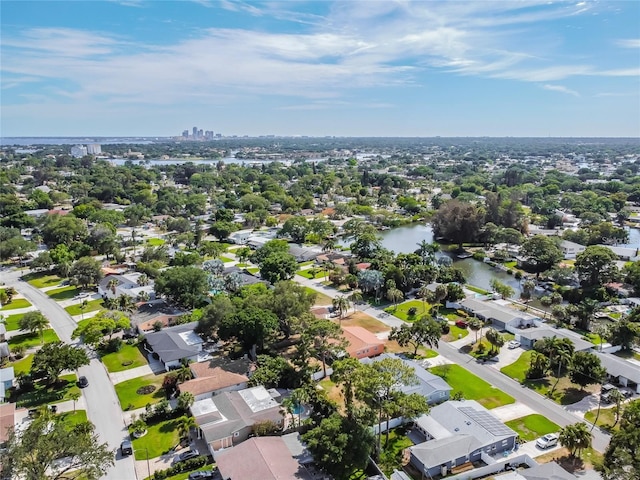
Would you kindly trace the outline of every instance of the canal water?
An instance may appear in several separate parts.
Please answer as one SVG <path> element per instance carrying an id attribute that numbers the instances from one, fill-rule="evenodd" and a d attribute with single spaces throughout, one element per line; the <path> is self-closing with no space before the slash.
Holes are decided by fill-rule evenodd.
<path id="1" fill-rule="evenodd" d="M 514 298 L 518 298 L 521 292 L 520 283 L 515 277 L 472 258 L 460 259 L 447 252 L 439 252 L 437 256 L 449 256 L 453 261 L 453 265 L 464 273 L 468 283 L 486 290 L 491 290 L 490 284 L 492 279 L 496 279 L 512 287 L 515 291 Z M 430 225 L 420 224 L 412 224 L 380 232 L 382 246 L 397 253 L 411 253 L 416 251 L 421 241 L 433 242 L 433 231 Z M 640 229 L 629 229 L 629 243 L 624 246 L 640 248 Z M 346 241 L 342 240 L 338 242 L 343 245 L 349 245 L 352 240 Z"/>

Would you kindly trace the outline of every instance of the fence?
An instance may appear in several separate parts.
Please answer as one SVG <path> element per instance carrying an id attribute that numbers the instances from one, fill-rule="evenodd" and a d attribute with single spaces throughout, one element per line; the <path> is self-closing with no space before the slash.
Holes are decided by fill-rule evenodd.
<path id="1" fill-rule="evenodd" d="M 516 465 L 525 464 L 530 468 L 534 467 L 538 465 L 536 461 L 532 459 L 529 455 L 524 454 L 519 456 L 508 459 L 502 460 L 493 464 L 478 468 L 452 476 L 446 476 L 447 480 L 473 480 L 477 478 L 484 477 L 504 470 L 509 465 Z"/>

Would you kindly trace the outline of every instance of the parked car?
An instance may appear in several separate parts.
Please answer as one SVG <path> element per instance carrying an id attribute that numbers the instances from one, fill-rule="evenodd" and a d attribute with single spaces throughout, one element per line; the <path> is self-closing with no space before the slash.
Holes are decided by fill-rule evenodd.
<path id="1" fill-rule="evenodd" d="M 122 442 L 120 447 L 121 449 L 122 456 L 128 456 L 133 454 L 132 442 L 128 440 L 126 440 Z"/>
<path id="2" fill-rule="evenodd" d="M 521 343 L 515 340 L 512 340 L 508 342 L 508 347 L 509 349 L 513 349 L 517 348 L 521 346 Z"/>
<path id="3" fill-rule="evenodd" d="M 455 322 L 455 325 L 459 328 L 467 329 L 467 322 L 463 320 L 459 320 Z"/>
<path id="4" fill-rule="evenodd" d="M 196 450 L 189 450 L 182 453 L 181 453 L 174 459 L 174 463 L 177 463 L 185 461 L 199 456 L 199 452 Z"/>
<path id="5" fill-rule="evenodd" d="M 89 384 L 88 380 L 86 376 L 80 376 L 78 380 L 78 385 L 80 388 L 84 388 L 88 386 Z"/>
<path id="6" fill-rule="evenodd" d="M 547 434 L 540 438 L 536 442 L 536 446 L 542 449 L 550 448 L 557 445 L 559 437 L 559 434 Z"/>
<path id="7" fill-rule="evenodd" d="M 214 474 L 213 470 L 201 470 L 203 471 L 199 471 L 191 472 L 188 477 L 188 480 L 214 479 Z"/>

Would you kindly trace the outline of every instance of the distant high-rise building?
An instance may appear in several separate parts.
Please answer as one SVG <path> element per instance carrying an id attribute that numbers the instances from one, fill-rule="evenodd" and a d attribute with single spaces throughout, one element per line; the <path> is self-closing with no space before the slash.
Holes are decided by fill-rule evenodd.
<path id="1" fill-rule="evenodd" d="M 189 132 L 188 130 L 184 130 L 182 133 L 182 137 L 186 139 L 187 138 L 189 137 Z"/>
<path id="2" fill-rule="evenodd" d="M 86 155 L 88 153 L 87 149 L 88 148 L 83 145 L 76 145 L 71 147 L 71 155 L 76 158 L 81 158 Z"/>
<path id="3" fill-rule="evenodd" d="M 202 139 L 204 136 L 203 130 L 201 128 L 199 131 L 198 129 L 198 134 L 197 138 Z"/>
<path id="4" fill-rule="evenodd" d="M 198 129 L 195 125 L 192 129 L 193 135 L 192 135 L 195 140 L 197 138 L 198 130 Z"/>
<path id="5" fill-rule="evenodd" d="M 86 146 L 87 152 L 88 154 L 95 155 L 102 153 L 100 144 L 89 144 Z"/>

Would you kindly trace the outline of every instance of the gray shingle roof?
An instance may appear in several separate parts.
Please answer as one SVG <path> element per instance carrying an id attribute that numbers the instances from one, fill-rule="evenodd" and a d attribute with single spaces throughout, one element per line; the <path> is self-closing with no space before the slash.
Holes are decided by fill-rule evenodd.
<path id="1" fill-rule="evenodd" d="M 186 342 L 181 334 L 191 332 L 196 328 L 198 322 L 190 322 L 190 323 L 174 326 L 160 331 L 147 334 L 145 339 L 154 351 L 160 358 L 165 363 L 193 356 L 201 350 L 201 342 L 196 344 L 190 344 Z"/>
<path id="2" fill-rule="evenodd" d="M 640 367 L 631 363 L 612 354 L 604 353 L 595 351 L 595 355 L 600 359 L 602 365 L 611 376 L 622 376 L 636 383 L 640 383 Z"/>

